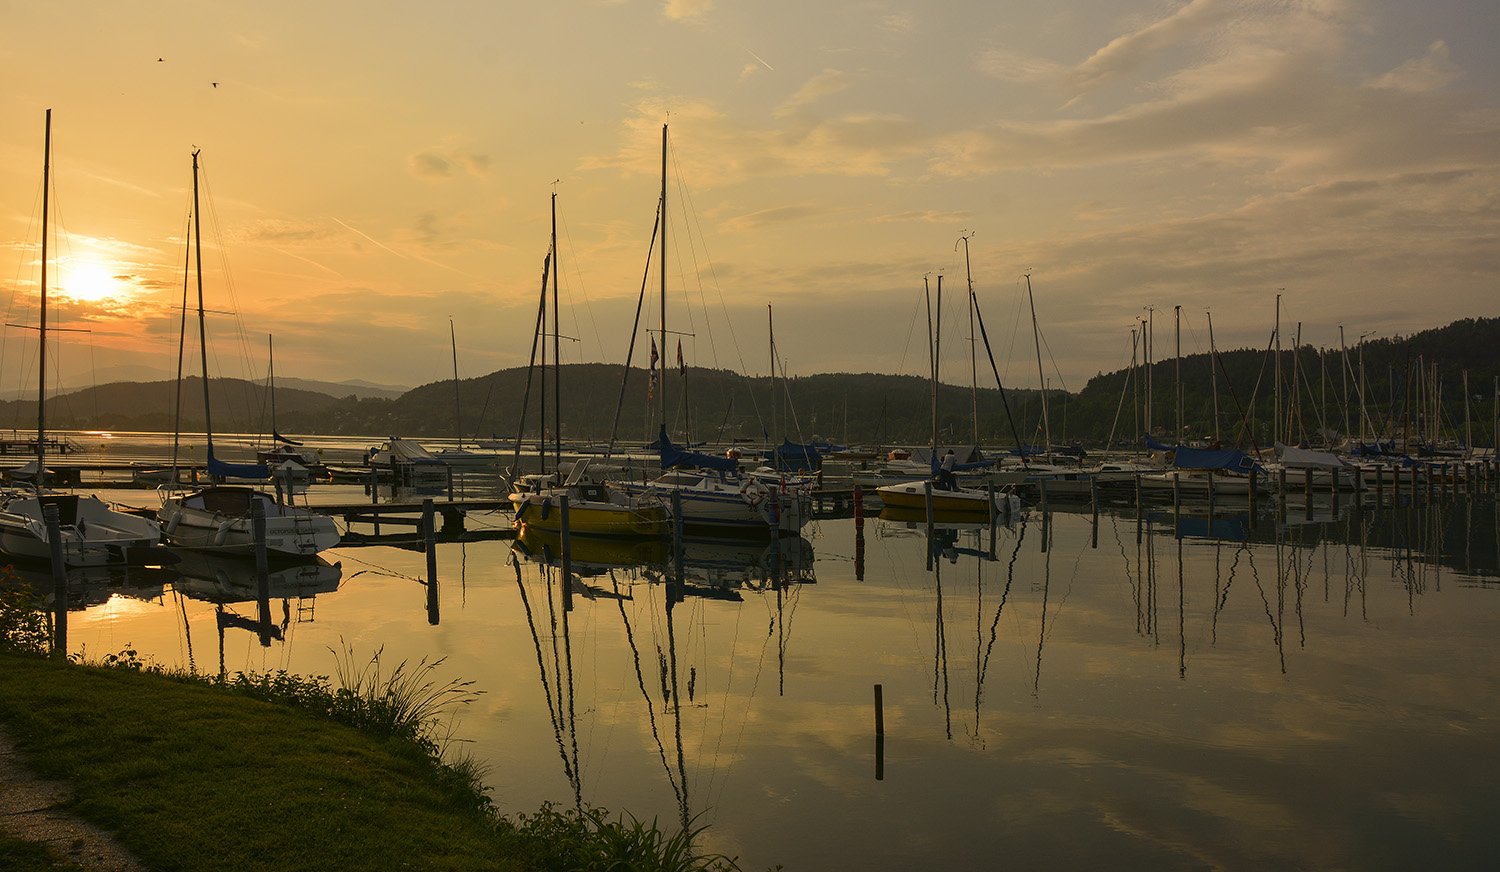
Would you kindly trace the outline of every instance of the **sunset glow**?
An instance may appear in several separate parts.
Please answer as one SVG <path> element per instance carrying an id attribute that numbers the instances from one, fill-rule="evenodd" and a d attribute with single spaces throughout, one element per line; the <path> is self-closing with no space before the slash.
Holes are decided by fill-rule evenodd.
<path id="1" fill-rule="evenodd" d="M 661 125 L 670 123 L 668 293 L 688 363 L 765 373 L 766 305 L 774 305 L 776 340 L 793 372 L 921 372 L 924 358 L 910 342 L 924 277 L 944 273 L 949 291 L 965 284 L 964 252 L 954 244 L 968 232 L 974 290 L 990 319 L 1009 322 L 1023 305 L 1019 276 L 1030 272 L 1054 383 L 1074 390 L 1092 374 L 1126 366 L 1136 317 L 1182 305 L 1185 352 L 1206 352 L 1209 307 L 1220 347 L 1262 345 L 1279 292 L 1284 320 L 1306 324 L 1303 340 L 1328 346 L 1346 331 L 1400 334 L 1494 311 L 1500 195 L 1500 7 L 1492 0 L 1109 0 L 1047 4 L 878 0 L 868 3 L 597 2 L 463 4 L 437 16 L 386 0 L 360 4 L 358 16 L 272 0 L 249 14 L 233 4 L 205 4 L 183 29 L 178 4 L 11 3 L 0 76 L 19 85 L 0 95 L 0 255 L 34 245 L 45 109 L 53 108 L 52 202 L 64 231 L 102 244 L 58 251 L 57 293 L 90 311 L 139 322 L 93 333 L 97 363 L 172 371 L 192 196 L 192 152 L 200 150 L 206 307 L 236 313 L 247 331 L 275 333 L 280 371 L 414 386 L 447 377 L 451 314 L 465 373 L 524 365 L 555 191 L 569 361 L 624 361 L 659 191 Z M 995 349 L 1002 373 L 1036 386 L 1020 342 Z M 31 294 L 20 255 L 0 261 L 0 291 Z M 953 304 L 943 309 L 947 337 L 967 334 L 967 315 Z M 658 295 L 648 295 L 642 318 L 655 324 Z M 74 61 L 52 70 L 61 46 Z"/>

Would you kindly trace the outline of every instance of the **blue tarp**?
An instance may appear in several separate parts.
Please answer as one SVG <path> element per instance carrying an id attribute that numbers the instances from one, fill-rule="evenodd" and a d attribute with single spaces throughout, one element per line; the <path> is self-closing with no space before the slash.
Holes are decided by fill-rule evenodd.
<path id="1" fill-rule="evenodd" d="M 218 460 L 210 447 L 207 456 L 207 471 L 212 476 L 257 479 L 265 479 L 271 476 L 270 468 L 263 464 L 232 464 Z"/>
<path id="2" fill-rule="evenodd" d="M 294 446 L 302 446 L 302 442 L 289 439 L 273 429 L 273 439 L 284 444 Z"/>
<path id="3" fill-rule="evenodd" d="M 680 467 L 701 468 L 732 472 L 737 469 L 736 461 L 730 458 L 687 451 L 673 444 L 669 438 L 663 424 L 657 441 L 648 446 L 657 448 L 661 458 L 662 469 Z"/>
<path id="4" fill-rule="evenodd" d="M 1174 451 L 1174 466 L 1179 469 L 1224 470 L 1248 473 L 1257 467 L 1255 460 L 1243 451 L 1232 449 L 1211 450 L 1178 446 Z"/>
<path id="5" fill-rule="evenodd" d="M 798 471 L 808 471 L 817 469 L 821 464 L 822 452 L 816 444 L 797 444 L 785 439 L 782 444 L 770 452 L 770 458 L 774 466 L 779 470 Z"/>
<path id="6" fill-rule="evenodd" d="M 1146 433 L 1143 438 L 1144 445 L 1148 451 L 1160 451 L 1162 452 L 1175 450 L 1173 446 L 1167 445 L 1156 440 L 1152 437 L 1150 433 Z"/>

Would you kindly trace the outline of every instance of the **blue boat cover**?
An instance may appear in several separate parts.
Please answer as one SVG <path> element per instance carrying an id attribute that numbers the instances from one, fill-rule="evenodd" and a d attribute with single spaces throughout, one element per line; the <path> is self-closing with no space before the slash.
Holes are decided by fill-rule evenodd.
<path id="1" fill-rule="evenodd" d="M 236 464 L 228 463 L 218 460 L 210 447 L 207 456 L 207 470 L 212 476 L 257 479 L 265 479 L 270 477 L 271 473 L 269 467 L 263 464 Z"/>
<path id="2" fill-rule="evenodd" d="M 657 448 L 661 458 L 661 467 L 664 469 L 680 467 L 713 469 L 732 473 L 739 467 L 733 458 L 716 456 L 688 451 L 674 445 L 669 438 L 663 425 L 657 440 L 647 447 Z"/>
<path id="3" fill-rule="evenodd" d="M 1247 473 L 1257 468 L 1256 461 L 1243 451 L 1232 449 L 1200 449 L 1181 446 L 1174 449 L 1174 466 L 1179 469 L 1224 470 Z"/>
<path id="4" fill-rule="evenodd" d="M 1173 446 L 1167 445 L 1156 440 L 1152 437 L 1150 433 L 1146 433 L 1143 438 L 1144 446 L 1150 451 L 1160 451 L 1162 452 L 1175 450 Z"/>
<path id="5" fill-rule="evenodd" d="M 792 471 L 804 471 L 815 470 L 821 465 L 822 451 L 817 444 L 797 444 L 784 439 L 783 443 L 772 451 L 770 458 L 777 469 Z"/>
<path id="6" fill-rule="evenodd" d="M 284 444 L 294 446 L 302 446 L 302 442 L 290 439 L 282 435 L 273 429 L 273 439 Z"/>

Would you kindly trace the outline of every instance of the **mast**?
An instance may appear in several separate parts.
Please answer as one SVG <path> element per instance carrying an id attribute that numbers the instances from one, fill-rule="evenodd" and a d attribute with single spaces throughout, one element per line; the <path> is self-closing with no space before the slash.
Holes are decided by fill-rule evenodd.
<path id="1" fill-rule="evenodd" d="M 770 448 L 774 435 L 778 431 L 776 425 L 776 402 L 777 394 L 776 390 L 777 370 L 776 353 L 774 339 L 774 325 L 772 309 L 772 305 L 768 303 L 768 351 L 770 358 L 770 393 L 769 397 L 770 431 L 767 435 L 767 444 Z"/>
<path id="2" fill-rule="evenodd" d="M 45 415 L 47 304 L 47 278 L 50 196 L 50 169 L 51 109 L 45 111 L 43 196 L 42 211 L 41 276 L 40 291 L 38 394 L 36 456 L 37 468 L 33 483 L 35 489 L 39 494 L 45 486 Z"/>
<path id="3" fill-rule="evenodd" d="M 461 402 L 460 397 L 458 363 L 456 351 L 456 335 L 453 318 L 450 314 L 450 346 L 452 354 L 452 360 L 454 380 L 455 404 L 455 434 L 457 442 L 456 447 L 461 449 L 463 429 L 461 425 Z M 273 424 L 274 422 L 274 398 L 273 400 Z"/>
<path id="4" fill-rule="evenodd" d="M 200 361 L 202 372 L 207 452 L 206 457 L 211 460 L 213 456 L 213 433 L 209 392 L 209 377 L 206 348 L 206 322 L 203 298 L 202 261 L 201 242 L 201 216 L 199 198 L 199 158 L 200 150 L 196 149 L 192 152 L 193 164 L 193 216 L 197 302 L 197 313 L 200 337 Z"/>
<path id="5" fill-rule="evenodd" d="M 559 279 L 560 271 L 557 267 L 558 256 L 556 222 L 556 189 L 551 195 L 551 242 L 553 251 L 554 265 L 552 272 L 553 298 L 553 310 L 552 325 L 554 378 L 553 383 L 553 401 L 554 470 L 559 473 L 559 484 L 561 484 L 560 459 L 561 452 L 560 419 L 560 328 L 559 305 Z"/>
<path id="6" fill-rule="evenodd" d="M 932 296 L 928 278 L 924 275 L 924 290 L 928 323 L 930 390 L 931 442 L 931 455 L 930 462 L 936 462 L 937 440 L 937 360 L 934 341 Z"/>
<path id="7" fill-rule="evenodd" d="M 1177 444 L 1182 444 L 1183 424 L 1183 395 L 1181 377 L 1181 372 L 1180 305 L 1175 305 L 1174 310 L 1174 331 L 1175 353 L 1174 367 L 1176 418 L 1176 429 L 1175 440 Z"/>
<path id="8" fill-rule="evenodd" d="M 1275 343 L 1274 370 L 1273 383 L 1274 387 L 1273 412 L 1273 444 L 1282 442 L 1281 435 L 1281 352 L 1280 329 L 1280 311 L 1281 293 L 1275 296 L 1275 327 L 1274 331 Z"/>
<path id="9" fill-rule="evenodd" d="M 1360 439 L 1362 443 L 1366 440 L 1368 415 L 1366 408 L 1366 374 L 1363 355 L 1363 348 L 1366 333 L 1360 335 L 1357 346 L 1358 368 L 1357 388 L 1359 397 L 1360 409 L 1359 421 L 1360 425 Z"/>
<path id="10" fill-rule="evenodd" d="M 1029 273 L 1025 274 L 1029 302 L 1033 325 L 1034 342 L 1036 350 L 1039 379 L 1039 385 L 1041 389 L 1041 403 L 1043 430 L 1046 447 L 1046 454 L 1048 463 L 1052 463 L 1052 453 L 1050 429 L 1046 392 L 1046 384 L 1042 366 L 1042 359 L 1040 349 L 1039 330 L 1035 311 L 1034 298 Z"/>
<path id="11" fill-rule="evenodd" d="M 1154 307 L 1147 307 L 1148 318 L 1145 324 L 1145 332 L 1143 341 L 1146 372 L 1145 387 L 1145 414 L 1146 432 L 1153 432 L 1153 417 L 1152 413 L 1154 396 Z"/>
<path id="12" fill-rule="evenodd" d="M 660 193 L 660 236 L 661 240 L 660 261 L 660 329 L 661 359 L 665 362 L 667 350 L 666 304 L 667 300 L 666 280 L 667 268 L 667 161 L 668 125 L 664 123 L 662 128 L 661 184 Z M 660 420 L 664 428 L 667 417 L 666 378 L 662 376 L 659 380 L 660 396 Z"/>
<path id="13" fill-rule="evenodd" d="M 967 285 L 971 352 L 971 411 L 973 444 L 977 446 L 979 442 L 979 417 L 977 395 L 977 354 L 975 328 L 975 312 L 977 305 L 972 279 L 968 240 L 972 235 L 972 231 L 967 231 L 959 238 L 964 245 L 966 281 Z"/>
<path id="14" fill-rule="evenodd" d="M 1221 441 L 1218 400 L 1217 395 L 1217 356 L 1212 321 L 1211 312 L 1206 312 L 1210 342 L 1210 355 L 1211 389 L 1213 408 L 1213 431 L 1214 441 L 1217 446 Z"/>
<path id="15" fill-rule="evenodd" d="M 1339 325 L 1339 331 L 1341 358 L 1341 380 L 1343 411 L 1343 427 L 1342 434 L 1346 440 L 1350 432 L 1349 413 L 1348 359 L 1343 325 Z"/>
<path id="16" fill-rule="evenodd" d="M 276 423 L 274 367 L 274 350 L 272 334 L 268 334 L 268 383 L 270 399 L 270 409 L 274 448 L 275 436 L 278 433 Z"/>
<path id="17" fill-rule="evenodd" d="M 1465 457 L 1472 456 L 1472 430 L 1470 418 L 1470 398 L 1468 380 L 1468 370 L 1462 370 L 1462 382 L 1464 397 Z"/>

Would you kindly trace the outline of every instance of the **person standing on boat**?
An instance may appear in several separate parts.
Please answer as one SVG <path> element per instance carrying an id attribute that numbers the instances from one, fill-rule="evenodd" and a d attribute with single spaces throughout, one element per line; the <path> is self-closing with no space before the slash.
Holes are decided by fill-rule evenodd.
<path id="1" fill-rule="evenodd" d="M 957 489 L 954 469 L 956 460 L 953 450 L 949 449 L 943 456 L 938 475 L 938 484 L 941 489 L 952 491 Z"/>

